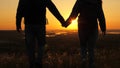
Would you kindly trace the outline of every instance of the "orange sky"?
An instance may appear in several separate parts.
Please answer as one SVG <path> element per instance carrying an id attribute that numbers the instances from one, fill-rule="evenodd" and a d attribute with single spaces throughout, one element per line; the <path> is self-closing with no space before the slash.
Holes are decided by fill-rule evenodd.
<path id="1" fill-rule="evenodd" d="M 18 2 L 18 0 L 1 0 L 0 5 L 0 30 L 15 30 L 15 18 L 16 10 Z M 107 29 L 120 29 L 120 18 L 119 20 L 120 16 L 120 0 L 103 0 L 103 7 L 106 19 L 107 27 Z M 70 13 L 74 4 L 77 1 L 75 0 L 52 0 L 62 15 L 65 19 L 66 20 Z M 56 29 L 64 29 L 62 30 L 69 29 L 77 29 L 77 24 L 76 22 L 72 23 L 69 27 L 68 25 L 68 28 L 65 28 L 61 27 L 61 25 L 57 19 L 48 11 L 50 10 L 47 10 L 47 16 L 49 23 L 47 26 L 47 30 Z"/>

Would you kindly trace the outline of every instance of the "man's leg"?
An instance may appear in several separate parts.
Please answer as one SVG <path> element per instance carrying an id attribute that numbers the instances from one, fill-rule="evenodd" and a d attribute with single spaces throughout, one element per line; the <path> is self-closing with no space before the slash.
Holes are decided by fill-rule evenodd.
<path id="1" fill-rule="evenodd" d="M 45 25 L 40 25 L 42 26 L 37 26 L 36 29 L 37 27 L 36 34 L 38 45 L 38 49 L 37 62 L 36 63 L 39 68 L 42 68 L 42 60 L 43 56 L 44 48 L 46 41 L 46 36 L 45 38 L 46 34 Z"/>
<path id="2" fill-rule="evenodd" d="M 34 32 L 32 31 L 32 27 L 28 25 L 26 26 L 25 27 L 25 40 L 27 51 L 28 58 L 30 66 L 30 68 L 34 68 L 35 58 L 35 41 Z"/>

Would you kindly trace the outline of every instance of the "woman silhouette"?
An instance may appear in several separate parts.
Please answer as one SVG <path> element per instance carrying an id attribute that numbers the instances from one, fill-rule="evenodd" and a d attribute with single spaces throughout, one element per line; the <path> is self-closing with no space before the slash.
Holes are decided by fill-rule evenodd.
<path id="1" fill-rule="evenodd" d="M 106 33 L 106 24 L 104 15 L 102 7 L 102 0 L 77 0 L 74 6 L 69 18 L 67 20 L 65 25 L 63 25 L 67 27 L 70 24 L 72 20 L 76 18 L 78 15 L 78 29 L 80 44 L 81 50 L 82 66 L 84 68 L 85 68 L 86 64 L 87 56 L 87 52 L 88 54 L 89 64 L 89 68 L 93 68 L 95 67 L 94 60 L 94 48 L 96 41 L 98 37 L 98 22 L 99 20 L 99 24 L 103 35 L 107 34 Z"/>

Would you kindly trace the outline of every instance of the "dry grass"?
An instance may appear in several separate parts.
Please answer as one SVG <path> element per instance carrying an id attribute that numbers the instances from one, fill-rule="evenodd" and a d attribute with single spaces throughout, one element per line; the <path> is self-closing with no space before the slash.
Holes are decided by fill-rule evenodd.
<path id="1" fill-rule="evenodd" d="M 81 56 L 79 51 L 80 51 L 79 45 L 79 41 L 77 35 L 77 33 L 71 33 L 67 35 L 60 35 L 53 38 L 47 38 L 47 44 L 45 48 L 43 59 L 43 62 L 44 68 L 80 68 L 81 60 Z M 24 40 L 19 38 L 21 35 L 18 34 L 13 31 L 9 32 L 0 32 L 0 40 L 8 40 L 5 43 L 3 42 L 0 43 L 0 68 L 28 68 L 28 62 L 27 58 L 26 53 L 24 42 Z M 120 68 L 120 35 L 107 34 L 105 38 L 102 38 L 102 36 L 100 36 L 97 42 L 95 50 L 95 57 L 96 67 L 99 68 Z M 9 34 L 11 35 L 8 35 Z M 56 41 L 57 40 L 59 41 Z"/>

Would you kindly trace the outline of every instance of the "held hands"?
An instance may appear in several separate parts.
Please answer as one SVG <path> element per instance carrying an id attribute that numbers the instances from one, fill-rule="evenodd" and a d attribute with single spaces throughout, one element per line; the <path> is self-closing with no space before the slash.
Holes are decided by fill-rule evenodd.
<path id="1" fill-rule="evenodd" d="M 62 23 L 62 26 L 66 28 L 67 28 L 71 23 L 70 19 L 67 19 L 66 21 Z"/>

